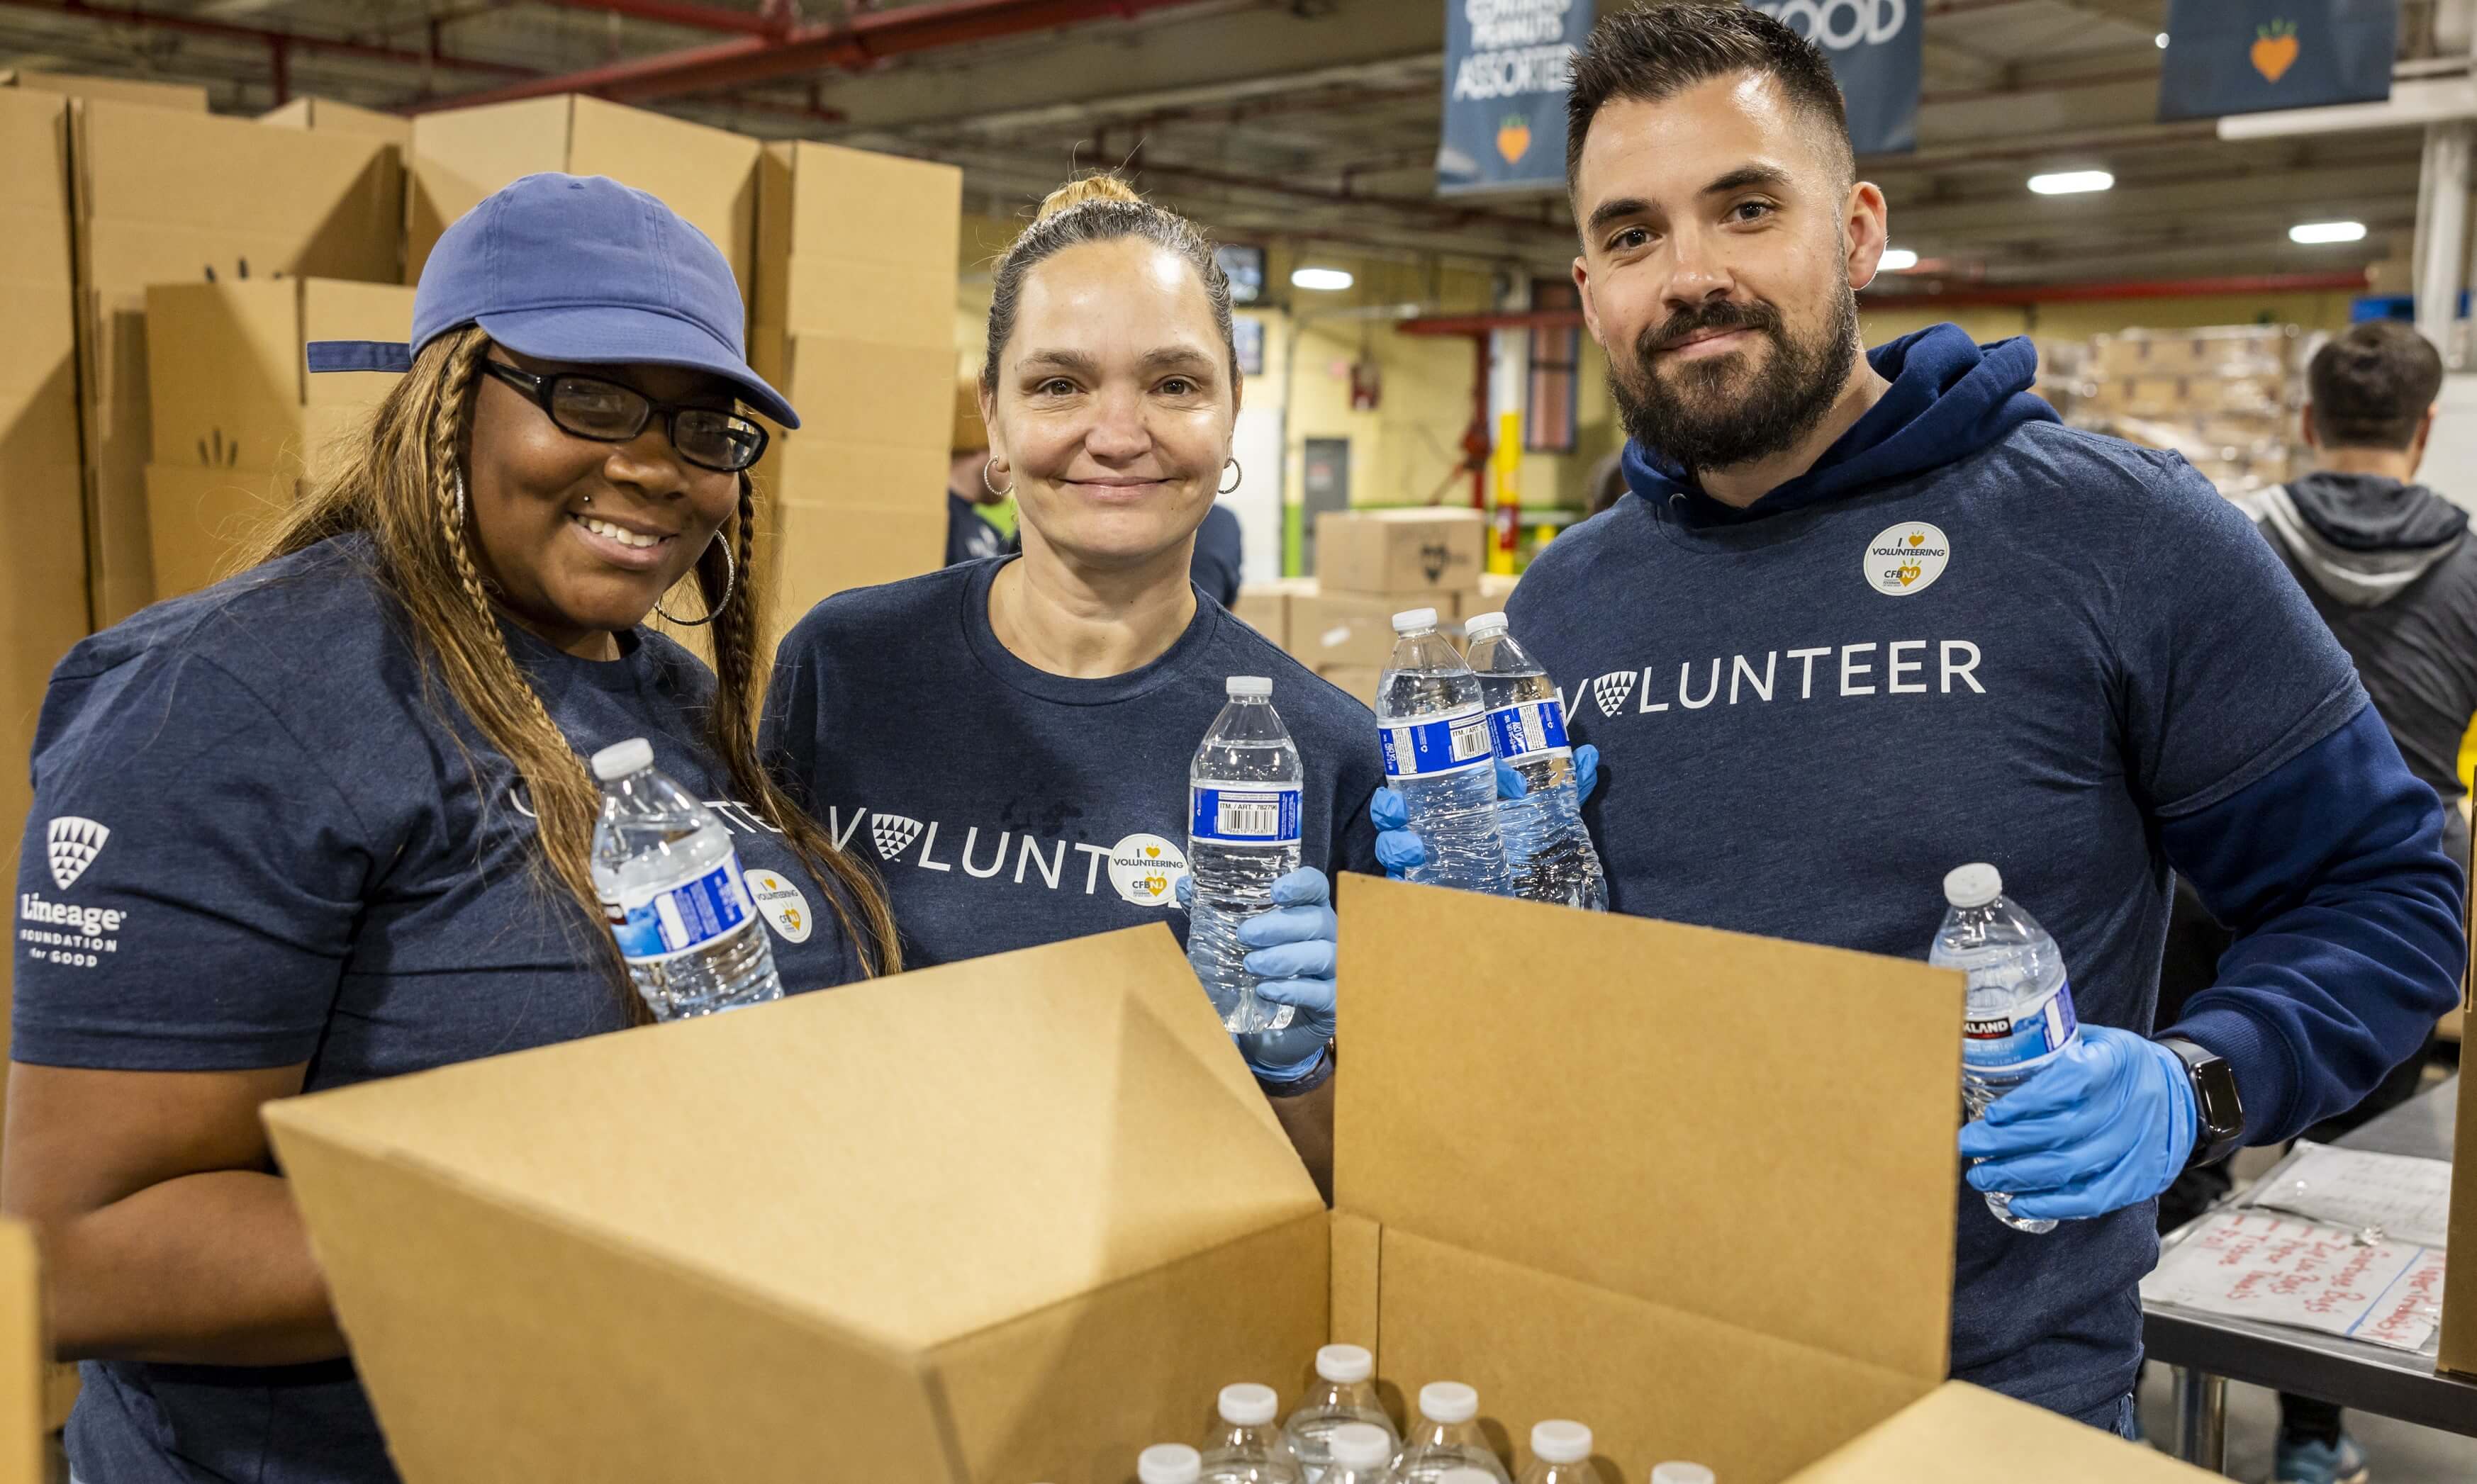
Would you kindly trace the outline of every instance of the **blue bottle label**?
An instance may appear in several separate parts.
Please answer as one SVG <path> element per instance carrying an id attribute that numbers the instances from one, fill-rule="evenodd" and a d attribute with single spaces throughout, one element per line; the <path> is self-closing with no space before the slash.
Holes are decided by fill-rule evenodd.
<path id="1" fill-rule="evenodd" d="M 2071 1043 L 2079 1028 L 2067 979 L 2060 979 L 2054 990 L 2037 1002 L 2010 1015 L 1965 1018 L 1964 1069 L 1981 1074 L 1995 1074 L 2010 1079 L 2045 1064 Z"/>
<path id="2" fill-rule="evenodd" d="M 1527 757 L 1571 755 L 1561 704 L 1553 698 L 1518 703 L 1489 711 L 1488 721 L 1496 756 L 1510 761 Z"/>
<path id="3" fill-rule="evenodd" d="M 1190 788 L 1190 836 L 1193 842 L 1238 846 L 1279 846 L 1298 843 L 1301 838 L 1301 786 L 1208 781 L 1194 781 Z"/>
<path id="4" fill-rule="evenodd" d="M 625 959 L 631 963 L 661 962 L 702 948 L 740 927 L 751 916 L 752 904 L 735 852 L 707 871 L 688 880 L 647 890 L 633 891 L 619 901 L 603 900 L 604 913 Z"/>
<path id="5" fill-rule="evenodd" d="M 1491 764 L 1493 754 L 1486 713 L 1475 705 L 1466 710 L 1425 721 L 1381 727 L 1379 739 L 1388 779 L 1420 779 L 1451 774 Z"/>

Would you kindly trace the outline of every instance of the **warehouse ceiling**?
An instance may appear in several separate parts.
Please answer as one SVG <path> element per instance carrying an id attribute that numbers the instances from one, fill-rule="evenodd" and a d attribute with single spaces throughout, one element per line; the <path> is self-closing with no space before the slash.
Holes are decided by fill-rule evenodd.
<path id="1" fill-rule="evenodd" d="M 1077 167 L 1124 165 L 1152 192 L 1238 239 L 1289 239 L 1551 272 L 1571 255 L 1570 220 L 1561 196 L 1438 201 L 1432 170 L 1440 93 L 1443 0 L 148 0 L 141 9 L 62 0 L 0 0 L 0 65 L 210 83 L 217 110 L 255 113 L 302 92 L 396 111 L 588 85 L 604 95 L 763 136 L 822 138 L 955 161 L 966 170 L 966 209 L 1010 217 Z M 1896 0 L 1925 6 L 1925 77 L 1916 153 L 1861 161 L 1892 201 L 1892 239 L 1922 259 L 1904 287 L 2049 284 L 2348 270 L 2407 252 L 2416 207 L 2420 136 L 2407 129 L 2235 143 L 2217 141 L 2210 124 L 2156 122 L 2163 0 Z M 2401 53 L 2412 72 L 2464 70 L 2467 39 L 2438 36 L 2435 0 L 2406 0 Z M 2092 167 L 2113 171 L 2114 189 L 2083 196 L 2035 197 L 2024 183 L 2039 171 Z M 2297 221 L 2363 220 L 2369 235 L 2359 243 L 2301 248 L 2286 238 Z"/>

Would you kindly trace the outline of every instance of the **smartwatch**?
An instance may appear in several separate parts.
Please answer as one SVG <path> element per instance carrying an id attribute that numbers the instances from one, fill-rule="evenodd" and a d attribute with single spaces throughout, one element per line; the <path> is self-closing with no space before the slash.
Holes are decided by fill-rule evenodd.
<path id="1" fill-rule="evenodd" d="M 2199 1126 L 2187 1169 L 2200 1168 L 2229 1157 L 2243 1144 L 2244 1118 L 2232 1066 L 2223 1058 L 2189 1039 L 2171 1036 L 2158 1038 L 2158 1044 L 2173 1051 L 2185 1065 L 2195 1101 Z"/>

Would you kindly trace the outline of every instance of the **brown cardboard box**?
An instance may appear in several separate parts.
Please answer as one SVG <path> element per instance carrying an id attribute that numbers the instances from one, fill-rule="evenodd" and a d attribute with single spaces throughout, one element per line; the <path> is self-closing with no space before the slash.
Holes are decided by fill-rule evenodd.
<path id="1" fill-rule="evenodd" d="M 1465 617 L 1491 610 L 1501 610 L 1512 595 L 1519 580 L 1519 575 L 1483 572 L 1479 577 L 1476 588 L 1477 600 L 1487 606 L 1471 607 L 1467 598 L 1464 606 L 1470 610 Z"/>
<path id="2" fill-rule="evenodd" d="M 289 477 L 263 470 L 149 465 L 145 477 L 152 568 L 159 600 L 195 591 L 233 574 L 243 552 L 290 502 L 294 482 Z"/>
<path id="3" fill-rule="evenodd" d="M 1317 518 L 1315 545 L 1316 576 L 1325 593 L 1460 592 L 1475 587 L 1484 566 L 1486 527 L 1480 511 L 1464 508 L 1407 508 L 1322 512 Z"/>
<path id="4" fill-rule="evenodd" d="M 934 456 L 938 466 L 927 482 L 900 492 L 900 500 L 916 507 L 943 498 L 956 376 L 953 326 L 954 275 L 946 275 L 947 311 L 932 343 L 876 342 L 802 334 L 784 341 L 776 372 L 755 368 L 789 401 L 803 419 L 800 429 L 780 434 L 785 453 L 812 443 L 866 444 Z"/>
<path id="5" fill-rule="evenodd" d="M 2210 1477 L 2153 1449 L 2089 1427 L 2067 1432 L 2054 1429 L 2055 1416 L 2006 1397 L 1959 1382 L 1948 1383 L 1792 1478 L 1789 1484 L 1989 1484 L 1991 1479 L 2079 1478 L 2119 1484 L 2189 1484 Z M 2038 1461 L 2015 1466 L 2007 1456 L 2014 1440 L 2036 1434 Z"/>
<path id="6" fill-rule="evenodd" d="M 565 95 L 421 114 L 413 121 L 404 281 L 413 284 L 444 228 L 493 192 L 525 175 L 544 171 L 607 176 L 656 196 L 711 238 L 731 262 L 746 299 L 754 261 L 757 140 L 721 130 L 582 95 Z"/>
<path id="7" fill-rule="evenodd" d="M 255 122 L 104 102 L 76 104 L 72 151 L 78 217 L 78 292 L 89 568 L 97 626 L 116 622 L 154 599 L 143 475 L 153 452 L 144 323 L 146 289 L 153 284 L 314 276 L 390 284 L 399 277 L 403 179 L 393 149 L 368 136 L 259 127 Z"/>
<path id="8" fill-rule="evenodd" d="M 1231 612 L 1288 653 L 1289 649 L 1289 613 L 1293 597 L 1315 594 L 1318 586 L 1313 578 L 1283 578 L 1243 583 Z"/>
<path id="9" fill-rule="evenodd" d="M 936 407 L 943 440 L 955 370 L 954 317 L 961 220 L 961 171 L 953 166 L 804 141 L 768 144 L 759 170 L 759 243 L 756 290 L 751 302 L 751 352 L 759 374 L 787 381 L 855 354 L 857 347 L 939 348 L 946 352 Z M 806 368 L 792 366 L 788 342 L 799 337 L 833 343 L 832 349 L 811 351 Z M 807 408 L 785 387 L 807 419 L 834 411 Z"/>
<path id="10" fill-rule="evenodd" d="M 316 471 L 324 447 L 315 435 L 351 431 L 387 394 L 397 379 L 393 373 L 308 373 L 305 347 L 315 340 L 402 340 L 409 331 L 414 289 L 395 284 L 300 278 L 236 283 L 161 284 L 146 290 L 152 458 L 160 466 L 270 471 L 291 476 Z M 176 591 L 161 582 L 158 597 Z"/>
<path id="11" fill-rule="evenodd" d="M 260 123 L 271 126 L 365 135 L 391 143 L 409 155 L 412 142 L 413 121 L 409 117 L 365 109 L 320 97 L 305 95 L 259 116 Z"/>
<path id="12" fill-rule="evenodd" d="M 1289 608 L 1288 652 L 1320 673 L 1331 666 L 1381 667 L 1390 655 L 1396 637 L 1390 620 L 1395 613 L 1417 607 L 1437 608 L 1440 625 L 1450 631 L 1456 626 L 1462 593 L 1434 591 L 1384 594 L 1338 593 L 1319 586 L 1315 591 L 1292 594 Z"/>
<path id="13" fill-rule="evenodd" d="M 2477 1251 L 2477 1097 L 2471 1097 L 2464 1076 L 2457 1093 L 2457 1116 L 2454 1137 L 2454 1177 L 2447 1248 L 2464 1252 Z M 2439 1329 L 2438 1370 L 2477 1375 L 2477 1283 L 2464 1281 L 2454 1284 L 2447 1271 Z M 2464 905 L 2472 956 L 2464 974 L 2462 1016 L 2477 1003 L 2477 897 Z"/>
<path id="14" fill-rule="evenodd" d="M 770 596 L 763 631 L 770 643 L 825 598 L 851 588 L 874 585 L 936 570 L 944 559 L 947 517 L 945 509 L 903 510 L 777 502 L 768 513 L 771 526 L 762 525 L 758 558 L 764 568 Z"/>
<path id="15" fill-rule="evenodd" d="M 48 1356 L 41 1307 L 38 1255 L 31 1226 L 12 1218 L 0 1218 L 0 1484 L 46 1484 L 49 1474 L 45 1449 Z"/>
<path id="16" fill-rule="evenodd" d="M 410 1484 L 589 1477 L 602 1481 L 882 1479 L 1115 1484 L 1143 1444 L 1191 1436 L 1219 1384 L 1261 1377 L 1294 1404 L 1315 1345 L 1339 1338 L 1374 1347 L 1380 1375 L 1405 1389 L 1448 1374 L 1476 1384 L 1495 1437 L 1515 1438 L 1547 1415 L 1585 1419 L 1616 1478 L 1640 1479 L 1657 1458 L 1697 1457 L 1733 1484 L 1779 1484 L 1890 1419 L 1903 1423 L 1877 1457 L 1913 1447 L 2023 1484 L 2094 1477 L 2080 1424 L 2029 1409 L 1951 1403 L 1945 1387 L 1961 980 L 1907 961 L 1351 877 L 1340 891 L 1354 1054 L 1337 1088 L 1337 1210 L 1327 1214 L 1166 930 L 1156 925 L 277 1103 L 265 1114 L 395 1458 Z M 1773 985 L 1864 1014 L 1782 1018 Z M 1543 1099 L 1523 1070 L 1555 1065 L 1564 1096 Z M 1521 986 L 1522 1016 L 1492 1014 L 1508 984 Z"/>
<path id="17" fill-rule="evenodd" d="M 208 91 L 205 86 L 19 70 L 0 72 L 0 87 L 16 87 L 73 97 L 106 100 L 203 113 L 209 111 Z"/>
<path id="18" fill-rule="evenodd" d="M 1375 705 L 1382 673 L 1381 667 L 1354 665 L 1327 665 L 1315 671 L 1321 679 L 1349 694 L 1372 709 Z"/>

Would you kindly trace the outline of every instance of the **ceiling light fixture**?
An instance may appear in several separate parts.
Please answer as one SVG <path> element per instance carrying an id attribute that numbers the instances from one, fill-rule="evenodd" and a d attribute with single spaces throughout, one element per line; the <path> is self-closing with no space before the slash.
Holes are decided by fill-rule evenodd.
<path id="1" fill-rule="evenodd" d="M 2297 224 L 2289 229 L 2289 240 L 2297 244 L 2312 245 L 2354 242 L 2365 238 L 2367 229 L 2363 222 L 2351 220 Z"/>
<path id="2" fill-rule="evenodd" d="M 2079 170 L 2035 175 L 2027 181 L 2028 188 L 2036 194 L 2056 195 L 2103 191 L 2111 188 L 2115 182 L 2112 173 L 2104 170 Z"/>
<path id="3" fill-rule="evenodd" d="M 1879 270 L 1886 272 L 1902 272 L 1915 267 L 1919 258 L 1914 251 L 1904 248 L 1888 248 L 1879 259 Z"/>
<path id="4" fill-rule="evenodd" d="M 1355 281 L 1352 273 L 1341 269 L 1322 267 L 1298 267 L 1291 272 L 1289 283 L 1296 288 L 1317 291 L 1335 291 L 1345 290 L 1353 286 Z"/>

